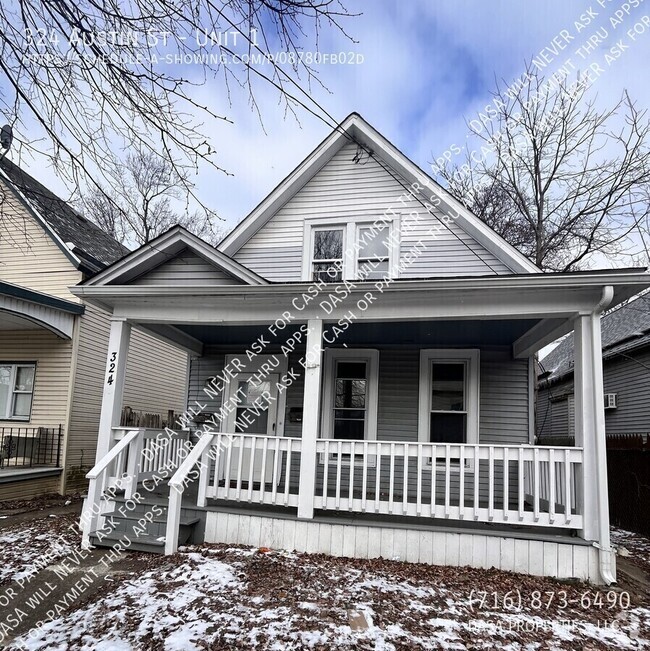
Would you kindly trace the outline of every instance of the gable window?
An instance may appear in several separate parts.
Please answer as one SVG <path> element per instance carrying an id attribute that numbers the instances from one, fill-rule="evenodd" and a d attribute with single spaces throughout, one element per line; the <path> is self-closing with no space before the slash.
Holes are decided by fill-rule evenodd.
<path id="1" fill-rule="evenodd" d="M 322 438 L 363 441 L 376 439 L 377 426 L 378 358 L 378 351 L 366 349 L 325 349 L 325 372 L 324 376 Z"/>
<path id="2" fill-rule="evenodd" d="M 421 351 L 420 364 L 419 421 L 418 425 L 419 439 L 422 442 L 450 444 L 478 443 L 479 385 L 479 350 L 450 350 L 430 349 Z"/>
<path id="3" fill-rule="evenodd" d="M 344 232 L 343 228 L 333 228 L 331 229 L 315 229 L 313 235 L 312 268 L 312 280 L 316 281 L 331 282 L 338 282 L 342 280 L 343 259 L 344 245 Z"/>
<path id="4" fill-rule="evenodd" d="M 374 220 L 361 220 L 349 222 L 340 218 L 329 220 L 305 220 L 303 262 L 303 280 L 310 281 L 339 282 L 343 280 L 372 280 L 396 277 L 399 259 L 399 216 L 390 221 Z"/>
<path id="5" fill-rule="evenodd" d="M 0 419 L 30 420 L 31 412 L 35 372 L 35 364 L 13 363 L 6 363 L 0 362 Z"/>
<path id="6" fill-rule="evenodd" d="M 371 279 L 380 279 L 389 276 L 390 268 L 390 249 L 389 244 L 390 226 L 382 225 L 378 227 L 368 226 L 359 226 L 357 230 L 357 251 L 356 278 Z"/>

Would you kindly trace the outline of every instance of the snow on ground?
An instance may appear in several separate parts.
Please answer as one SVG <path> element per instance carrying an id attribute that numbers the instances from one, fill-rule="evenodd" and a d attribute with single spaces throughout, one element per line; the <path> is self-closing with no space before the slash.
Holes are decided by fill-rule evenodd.
<path id="1" fill-rule="evenodd" d="M 158 557 L 141 571 L 119 576 L 89 603 L 74 609 L 43 627 L 36 636 L 22 638 L 29 649 L 94 650 L 107 651 L 150 650 L 179 651 L 235 649 L 285 650 L 372 649 L 379 651 L 415 649 L 501 649 L 511 651 L 542 649 L 650 649 L 650 610 L 643 603 L 622 607 L 619 593 L 600 591 L 582 584 L 569 584 L 493 570 L 428 566 L 381 560 L 358 560 L 215 545 L 184 548 L 175 557 Z"/>
<path id="2" fill-rule="evenodd" d="M 650 539 L 634 532 L 616 528 L 612 528 L 611 533 L 611 541 L 614 546 L 620 548 L 624 548 L 626 555 L 628 554 L 633 558 L 642 562 L 648 565 L 650 570 Z"/>
<path id="3" fill-rule="evenodd" d="M 73 546 L 78 546 L 81 539 L 74 527 L 79 517 L 73 514 L 60 516 L 52 515 L 26 523 L 22 523 L 15 526 L 0 529 L 0 586 L 12 581 L 18 581 L 28 579 L 47 565 L 71 553 Z"/>

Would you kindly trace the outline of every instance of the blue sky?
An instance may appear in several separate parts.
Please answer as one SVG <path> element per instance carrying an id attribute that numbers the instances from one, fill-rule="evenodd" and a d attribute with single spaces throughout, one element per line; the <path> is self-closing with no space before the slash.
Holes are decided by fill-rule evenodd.
<path id="1" fill-rule="evenodd" d="M 609 16 L 621 7 L 620 2 L 592 2 L 557 0 L 526 2 L 519 0 L 381 0 L 367 1 L 353 0 L 345 3 L 350 12 L 363 14 L 345 21 L 346 30 L 359 42 L 353 43 L 326 27 L 321 31 L 320 52 L 350 51 L 363 56 L 363 63 L 356 65 L 321 65 L 317 67 L 327 90 L 312 86 L 312 96 L 338 120 L 356 110 L 423 168 L 454 143 L 466 141 L 466 124 L 490 99 L 495 79 L 511 81 L 523 74 L 524 62 L 537 55 L 564 28 L 576 36 L 567 51 L 558 56 L 553 66 L 590 36 L 596 23 L 609 25 Z M 214 82 L 197 89 L 197 98 L 208 103 L 217 113 L 227 114 L 235 123 L 205 122 L 206 133 L 218 153 L 216 161 L 233 175 L 229 177 L 203 165 L 196 179 L 198 195 L 222 217 L 228 229 L 240 220 L 301 160 L 330 132 L 323 122 L 303 112 L 299 123 L 285 116 L 274 89 L 258 84 L 255 95 L 264 115 L 264 126 L 248 107 L 245 94 L 234 94 L 229 107 L 220 84 Z M 620 59 L 593 86 L 603 104 L 616 100 L 626 87 L 642 108 L 650 107 L 650 87 L 647 64 L 650 59 L 650 28 L 630 41 L 625 32 L 650 12 L 641 2 L 638 7 L 631 6 L 621 25 L 614 30 L 609 26 L 609 39 L 593 54 L 601 61 L 605 50 L 621 37 L 631 46 Z M 32 163 L 28 170 L 48 185 L 65 195 L 65 190 L 49 169 Z M 599 15 L 594 24 L 577 34 L 574 21 L 590 8 Z M 200 72 L 188 67 L 186 74 L 191 77 Z M 305 49 L 315 49 L 305 42 Z"/>

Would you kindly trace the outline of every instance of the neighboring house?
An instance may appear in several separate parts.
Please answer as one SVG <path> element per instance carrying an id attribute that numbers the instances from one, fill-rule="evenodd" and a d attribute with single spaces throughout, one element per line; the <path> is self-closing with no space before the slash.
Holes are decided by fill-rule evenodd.
<path id="1" fill-rule="evenodd" d="M 360 557 L 379 557 L 452 565 L 470 565 L 608 583 L 615 579 L 615 561 L 610 545 L 599 354 L 600 313 L 650 286 L 650 275 L 635 270 L 545 274 L 457 202 L 357 114 L 350 115 L 226 237 L 217 250 L 177 226 L 73 289 L 74 295 L 114 313 L 99 432 L 98 463 L 91 473 L 83 543 L 110 544 L 130 533 L 134 548 L 175 550 L 180 540 L 238 543 Z M 194 414 L 188 431 L 165 431 L 157 442 L 149 431 L 116 429 L 123 393 L 124 353 L 133 328 L 144 325 L 191 353 L 188 407 Z M 576 427 L 577 447 L 537 447 L 534 442 L 534 356 L 542 347 L 575 328 L 581 351 L 576 394 L 584 413 Z M 167 513 L 160 509 L 160 497 L 169 498 Z M 172 475 L 171 488 L 155 479 Z"/>
<path id="2" fill-rule="evenodd" d="M 102 372 L 105 365 L 110 324 L 109 314 L 94 306 L 85 304 L 68 290 L 129 253 L 127 249 L 82 216 L 5 158 L 0 166 L 0 500 L 32 497 L 48 492 L 68 492 L 86 486 L 85 474 L 94 463 L 102 392 Z M 140 332 L 134 334 L 129 353 L 129 379 L 125 386 L 124 405 L 151 413 L 159 413 L 167 419 L 167 410 L 183 410 L 186 399 L 187 354 Z"/>
<path id="3" fill-rule="evenodd" d="M 602 350 L 604 391 L 606 395 L 605 406 L 605 426 L 607 435 L 628 435 L 633 434 L 650 435 L 650 295 L 642 295 L 602 317 Z M 573 437 L 575 432 L 574 367 L 574 345 L 573 336 L 569 335 L 540 362 L 537 416 L 537 435 L 546 439 L 554 437 Z"/>

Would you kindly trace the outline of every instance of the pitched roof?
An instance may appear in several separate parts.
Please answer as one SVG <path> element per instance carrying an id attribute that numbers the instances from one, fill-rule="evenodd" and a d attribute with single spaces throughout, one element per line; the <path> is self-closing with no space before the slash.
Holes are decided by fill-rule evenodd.
<path id="1" fill-rule="evenodd" d="M 607 359 L 624 352 L 645 346 L 650 344 L 650 294 L 640 296 L 602 317 L 601 325 L 603 358 Z M 544 381 L 551 383 L 559 380 L 573 371 L 574 355 L 574 336 L 570 334 L 562 340 L 557 347 L 541 360 L 541 366 L 548 375 L 544 377 Z"/>
<path id="2" fill-rule="evenodd" d="M 542 273 L 539 268 L 514 247 L 507 242 L 472 213 L 431 177 L 424 172 L 357 113 L 352 113 L 324 140 L 246 217 L 226 236 L 218 246 L 221 251 L 232 256 L 337 153 L 342 146 L 351 141 L 363 147 L 368 154 L 380 159 L 412 188 L 420 187 L 420 192 L 427 201 L 433 193 L 440 201 L 441 207 L 455 214 L 456 221 L 460 227 L 493 254 L 515 273 Z"/>
<path id="3" fill-rule="evenodd" d="M 129 253 L 128 249 L 100 228 L 74 210 L 70 205 L 58 197 L 47 188 L 5 157 L 0 163 L 0 177 L 9 182 L 21 200 L 34 213 L 36 218 L 52 230 L 58 239 L 57 245 L 64 246 L 71 242 L 74 246 L 72 252 L 81 265 L 93 271 L 97 271 L 111 264 Z"/>
<path id="4" fill-rule="evenodd" d="M 134 279 L 143 275 L 172 259 L 184 250 L 188 249 L 216 268 L 221 270 L 231 277 L 249 285 L 268 285 L 269 282 L 254 272 L 209 244 L 180 225 L 176 225 L 121 259 L 117 262 L 82 283 L 90 286 L 128 283 Z"/>

